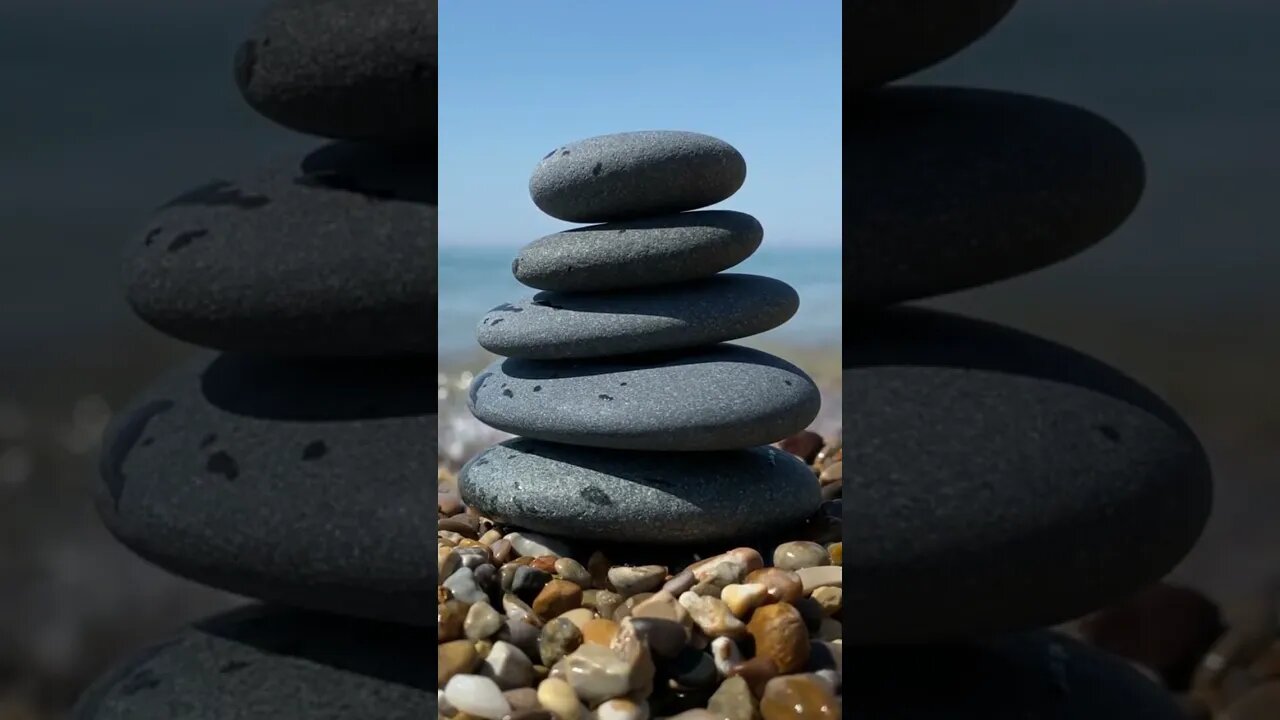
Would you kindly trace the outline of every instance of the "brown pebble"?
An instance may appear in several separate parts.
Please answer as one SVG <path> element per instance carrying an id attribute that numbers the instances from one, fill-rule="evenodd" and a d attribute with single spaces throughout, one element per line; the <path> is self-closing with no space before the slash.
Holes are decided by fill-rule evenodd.
<path id="1" fill-rule="evenodd" d="M 614 620 L 602 618 L 596 618 L 586 622 L 581 628 L 584 642 L 591 643 L 608 647 L 617 633 L 619 626 Z"/>
<path id="2" fill-rule="evenodd" d="M 707 708 L 723 720 L 756 720 L 759 716 L 758 702 L 752 693 L 750 687 L 742 676 L 727 677 L 708 701 Z"/>
<path id="3" fill-rule="evenodd" d="M 765 586 L 771 602 L 791 603 L 803 597 L 803 584 L 799 576 L 794 572 L 774 567 L 760 569 L 752 572 L 746 577 L 746 583 L 757 583 Z"/>
<path id="4" fill-rule="evenodd" d="M 557 558 L 554 556 L 538 556 L 530 563 L 530 567 L 540 570 L 549 574 L 554 574 L 555 570 L 555 565 Z"/>
<path id="5" fill-rule="evenodd" d="M 823 448 L 815 459 L 814 465 L 821 469 L 835 462 L 842 461 L 842 440 L 837 440 Z"/>
<path id="6" fill-rule="evenodd" d="M 454 675 L 461 674 L 470 674 L 479 664 L 481 659 L 472 642 L 468 640 L 456 640 L 438 644 L 438 688 L 443 688 Z"/>
<path id="7" fill-rule="evenodd" d="M 492 549 L 493 544 L 502 539 L 502 534 L 496 530 L 490 529 L 482 534 L 479 538 L 480 543 L 491 548 Z"/>
<path id="8" fill-rule="evenodd" d="M 842 542 L 834 542 L 827 546 L 828 553 L 831 563 L 838 566 L 842 565 Z"/>
<path id="9" fill-rule="evenodd" d="M 778 443 L 779 448 L 796 456 L 803 460 L 806 465 L 811 465 L 815 461 L 825 442 L 821 435 L 811 431 L 806 430 L 788 437 Z"/>
<path id="10" fill-rule="evenodd" d="M 840 703 L 830 690 L 826 683 L 810 675 L 785 675 L 774 678 L 767 683 L 760 704 L 760 711 L 764 720 L 839 720 L 841 713 Z"/>
<path id="11" fill-rule="evenodd" d="M 519 620 L 540 628 L 543 624 L 543 619 L 528 605 L 511 593 L 507 593 L 502 597 L 502 602 L 504 614 L 510 619 L 515 620 Z"/>
<path id="12" fill-rule="evenodd" d="M 756 655 L 767 657 L 773 661 L 781 674 L 796 673 L 803 669 L 808 661 L 810 650 L 810 638 L 801 615 L 797 609 L 788 603 L 778 603 L 758 608 L 753 614 L 746 628 L 755 640 Z"/>
<path id="13" fill-rule="evenodd" d="M 518 688 L 504 692 L 503 695 L 515 712 L 541 709 L 537 696 L 536 690 L 530 687 L 528 688 Z"/>
<path id="14" fill-rule="evenodd" d="M 556 618 L 547 623 L 540 634 L 539 643 L 539 658 L 544 666 L 552 666 L 566 655 L 572 652 L 583 644 L 583 636 L 579 628 L 570 621 L 563 618 Z"/>
<path id="15" fill-rule="evenodd" d="M 634 606 L 630 614 L 632 618 L 655 618 L 673 621 L 682 624 L 687 628 L 691 626 L 693 621 L 685 607 L 672 595 L 664 591 L 661 591 Z"/>
<path id="16" fill-rule="evenodd" d="M 443 604 L 438 605 L 438 642 L 442 643 L 461 639 L 463 635 L 464 622 L 469 607 L 459 600 L 449 600 Z"/>
<path id="17" fill-rule="evenodd" d="M 697 581 L 692 571 L 687 568 L 674 576 L 664 584 L 661 590 L 677 597 L 684 592 L 690 590 L 694 586 Z"/>
<path id="18" fill-rule="evenodd" d="M 479 525 L 478 518 L 466 515 L 458 515 L 445 520 L 439 521 L 437 527 L 439 531 L 447 531 L 456 533 L 467 539 L 476 540 L 479 536 Z"/>
<path id="19" fill-rule="evenodd" d="M 747 683 L 754 695 L 759 698 L 763 693 L 767 682 L 778 675 L 778 669 L 774 661 L 767 657 L 757 656 L 732 666 L 729 671 L 729 677 L 742 677 Z"/>
<path id="20" fill-rule="evenodd" d="M 437 606 L 442 605 L 453 597 L 451 590 L 444 586 L 438 584 L 437 589 Z"/>
<path id="21" fill-rule="evenodd" d="M 504 716 L 502 720 L 558 720 L 556 715 L 549 711 L 535 708 L 535 709 L 514 712 Z"/>
<path id="22" fill-rule="evenodd" d="M 582 589 L 577 585 L 568 581 L 559 579 L 551 579 L 542 589 L 534 600 L 532 606 L 533 611 L 541 618 L 548 619 L 556 617 L 581 605 L 582 595 Z"/>
<path id="23" fill-rule="evenodd" d="M 500 564 L 508 562 L 511 558 L 513 550 L 510 541 L 502 538 L 490 544 L 490 549 L 495 563 Z"/>
<path id="24" fill-rule="evenodd" d="M 565 557 L 556 559 L 554 566 L 554 572 L 562 578 L 576 584 L 585 589 L 592 588 L 593 582 L 590 573 L 580 563 L 573 559 Z"/>
<path id="25" fill-rule="evenodd" d="M 824 485 L 842 479 L 842 461 L 835 461 L 824 468 L 819 477 L 820 482 Z"/>

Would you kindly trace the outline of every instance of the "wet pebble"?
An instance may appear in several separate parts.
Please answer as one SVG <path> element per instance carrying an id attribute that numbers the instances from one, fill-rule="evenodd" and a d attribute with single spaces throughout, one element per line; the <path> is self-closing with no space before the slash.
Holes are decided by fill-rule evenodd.
<path id="1" fill-rule="evenodd" d="M 769 601 L 768 589 L 765 585 L 758 583 L 750 583 L 746 584 L 732 584 L 725 587 L 719 596 L 735 616 L 744 619 L 748 617 L 754 609 Z"/>
<path id="2" fill-rule="evenodd" d="M 804 541 L 791 541 L 780 545 L 774 550 L 773 561 L 774 566 L 782 569 L 795 571 L 804 568 L 828 565 L 829 561 L 828 553 L 824 547 L 816 543 Z"/>
<path id="3" fill-rule="evenodd" d="M 810 650 L 809 635 L 799 611 L 789 603 L 777 603 L 759 608 L 753 614 L 747 628 L 755 641 L 756 655 L 772 660 L 782 674 L 800 672 L 807 663 Z"/>
<path id="4" fill-rule="evenodd" d="M 652 617 L 638 618 L 632 617 L 629 622 L 636 632 L 645 641 L 652 652 L 659 657 L 671 658 L 676 656 L 689 641 L 689 631 L 685 626 L 675 621 Z"/>
<path id="5" fill-rule="evenodd" d="M 758 703 L 744 678 L 736 676 L 726 678 L 709 700 L 707 709 L 716 715 L 721 720 L 757 720 L 759 711 Z"/>
<path id="6" fill-rule="evenodd" d="M 505 690 L 529 686 L 534 680 L 534 672 L 532 662 L 522 651 L 508 642 L 500 641 L 494 643 L 490 652 L 486 655 L 482 664 L 482 674 L 492 679 L 501 688 Z"/>
<path id="7" fill-rule="evenodd" d="M 585 589 L 591 588 L 593 584 L 591 576 L 584 566 L 576 560 L 567 557 L 557 559 L 554 564 L 555 573 L 563 579 L 573 583 Z"/>
<path id="8" fill-rule="evenodd" d="M 532 602 L 547 583 L 552 579 L 552 575 L 544 571 L 528 566 L 522 566 L 516 568 L 512 578 L 511 591 L 526 602 Z"/>
<path id="9" fill-rule="evenodd" d="M 504 625 L 505 618 L 499 613 L 487 601 L 473 604 L 468 611 L 464 623 L 464 634 L 472 641 L 484 639 L 491 637 Z"/>
<path id="10" fill-rule="evenodd" d="M 770 680 L 766 686 L 761 699 L 760 708 L 764 720 L 841 720 L 841 705 L 825 683 L 809 675 L 784 675 Z"/>
<path id="11" fill-rule="evenodd" d="M 608 571 L 608 581 L 617 592 L 625 597 L 629 597 L 641 593 L 651 592 L 661 587 L 666 576 L 666 568 L 659 565 L 648 565 L 644 566 L 620 566 L 612 568 Z"/>
<path id="12" fill-rule="evenodd" d="M 551 667 L 566 655 L 574 651 L 583 643 L 584 637 L 582 631 L 570 620 L 563 618 L 556 618 L 547 623 L 541 632 L 538 644 L 539 650 L 539 656 L 545 666 Z"/>
<path id="13" fill-rule="evenodd" d="M 559 720 L 578 720 L 587 714 L 580 701 L 575 691 L 567 680 L 556 678 L 548 678 L 540 683 L 537 690 L 538 699 L 542 707 L 554 713 Z"/>
<path id="14" fill-rule="evenodd" d="M 746 633 L 746 626 L 731 611 L 724 601 L 718 598 L 701 596 L 690 591 L 680 596 L 680 601 L 701 631 L 711 638 L 720 637 L 743 637 Z"/>
<path id="15" fill-rule="evenodd" d="M 771 601 L 775 602 L 792 603 L 803 596 L 803 584 L 799 576 L 794 572 L 775 567 L 761 568 L 749 574 L 746 579 L 747 583 L 757 583 L 765 586 Z"/>
<path id="16" fill-rule="evenodd" d="M 479 663 L 480 659 L 471 640 L 455 640 L 438 645 L 438 688 L 444 688 L 450 679 L 456 675 L 471 673 Z"/>
<path id="17" fill-rule="evenodd" d="M 491 679 L 483 676 L 464 674 L 454 675 L 445 688 L 445 698 L 458 710 L 486 720 L 500 720 L 511 712 L 511 708 L 498 685 Z"/>

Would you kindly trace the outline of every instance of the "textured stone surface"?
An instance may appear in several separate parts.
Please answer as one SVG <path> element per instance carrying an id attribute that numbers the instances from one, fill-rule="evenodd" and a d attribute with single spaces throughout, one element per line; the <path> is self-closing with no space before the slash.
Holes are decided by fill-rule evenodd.
<path id="1" fill-rule="evenodd" d="M 1003 18 L 1015 4 L 1015 0 L 857 0 L 844 4 L 847 80 L 856 89 L 875 87 L 931 66 L 955 54 L 983 36 Z"/>
<path id="2" fill-rule="evenodd" d="M 699 133 L 680 131 L 639 131 L 599 136 L 575 142 L 549 152 L 534 169 L 528 189 L 535 204 L 548 215 L 571 222 L 605 222 L 694 210 L 726 200 L 742 186 L 746 176 L 746 162 L 737 150 L 722 140 Z"/>
<path id="3" fill-rule="evenodd" d="M 126 248 L 123 273 L 127 300 L 139 316 L 165 334 L 196 344 L 225 350 L 316 355 L 433 354 L 436 341 L 429 329 L 436 320 L 437 260 L 436 166 L 434 157 L 339 142 L 320 148 L 299 162 L 281 162 L 240 182 L 215 181 L 182 195 L 162 207 Z"/>
<path id="4" fill-rule="evenodd" d="M 857 670 L 843 676 L 843 696 L 848 699 L 848 716 L 860 720 L 953 720 L 957 718 L 981 718 L 985 720 L 1023 720 L 1030 717 L 1060 720 L 1181 720 L 1185 717 L 1170 696 L 1123 661 L 1046 631 L 970 644 L 927 646 L 895 646 L 860 648 L 851 644 L 845 651 L 844 663 Z"/>
<path id="5" fill-rule="evenodd" d="M 726 344 L 693 351 L 633 356 L 627 359 L 584 361 L 544 361 L 511 359 L 495 362 L 473 380 L 469 392 L 469 408 L 479 420 L 500 430 L 537 439 L 589 446 L 647 450 L 710 450 L 733 449 L 771 443 L 806 427 L 816 416 L 820 402 L 819 391 L 810 378 L 792 364 L 757 350 Z"/>
<path id="6" fill-rule="evenodd" d="M 272 121 L 301 132 L 336 138 L 409 140 L 435 147 L 437 128 L 437 0 L 382 0 L 372 3 L 361 0 L 273 0 L 259 18 L 249 37 L 240 47 L 235 58 L 235 80 L 248 105 Z"/>
<path id="7" fill-rule="evenodd" d="M 513 273 L 520 282 L 538 289 L 558 291 L 597 291 L 673 283 L 705 277 L 737 265 L 756 251 L 763 240 L 763 228 L 753 216 L 733 211 L 707 210 L 602 224 L 572 229 L 543 237 L 522 248 L 513 265 Z"/>
<path id="8" fill-rule="evenodd" d="M 501 356 L 541 359 L 589 358 L 694 347 L 747 337 L 771 330 L 789 320 L 800 306 L 797 291 L 779 280 L 755 275 L 725 274 L 687 283 L 611 293 L 539 293 L 527 299 L 498 306 L 483 317 L 476 331 L 479 345 Z"/>
<path id="9" fill-rule="evenodd" d="M 202 621 L 173 639 L 137 654 L 98 681 L 82 698 L 72 715 L 77 720 L 289 720 L 415 720 L 436 715 L 437 695 L 429 676 L 433 668 L 421 656 L 422 649 L 433 641 L 430 631 L 286 609 L 251 607 Z"/>
<path id="10" fill-rule="evenodd" d="M 417 361 L 272 361 L 241 356 L 202 356 L 158 381 L 118 414 L 104 436 L 98 508 L 111 533 L 143 558 L 202 583 L 263 599 L 349 614 L 423 624 L 430 623 L 437 563 L 429 562 L 435 529 L 421 518 L 433 513 L 436 428 L 434 374 Z"/>
<path id="11" fill-rule="evenodd" d="M 1168 572 L 1199 538 L 1211 506 L 1210 467 L 1199 442 L 1166 404 L 1128 377 L 1072 350 L 1005 328 L 938 312 L 900 308 L 858 318 L 843 347 L 846 457 L 850 461 L 843 505 L 844 585 L 845 634 L 858 643 L 924 640 L 1056 624 L 1120 599 Z"/>
<path id="12" fill-rule="evenodd" d="M 845 303 L 876 305 L 946 293 L 1020 275 L 1070 257 L 1106 237 L 1129 216 L 1144 189 L 1145 171 L 1139 150 L 1121 130 L 1089 112 L 1054 101 L 1008 93 L 964 88 L 891 88 L 867 94 L 858 99 L 846 133 L 852 157 L 859 158 L 845 173 L 845 197 L 855 198 L 844 218 Z"/>
<path id="13" fill-rule="evenodd" d="M 814 512 L 820 502 L 818 487 L 810 471 L 790 454 L 768 447 L 709 453 L 652 453 L 585 448 L 516 438 L 490 448 L 465 465 L 458 480 L 465 502 L 492 516 L 517 525 L 578 538 L 613 539 L 652 543 L 677 543 L 737 538 L 799 522 Z"/>

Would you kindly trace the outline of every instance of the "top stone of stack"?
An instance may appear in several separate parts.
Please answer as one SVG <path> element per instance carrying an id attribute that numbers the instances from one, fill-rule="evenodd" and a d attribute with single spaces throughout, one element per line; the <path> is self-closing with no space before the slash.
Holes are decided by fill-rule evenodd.
<path id="1" fill-rule="evenodd" d="M 296 131 L 336 139 L 390 141 L 435 146 L 437 131 L 437 0 L 325 0 L 275 0 L 259 18 L 248 40 L 237 51 L 235 66 L 236 83 L 248 104 L 268 119 Z"/>

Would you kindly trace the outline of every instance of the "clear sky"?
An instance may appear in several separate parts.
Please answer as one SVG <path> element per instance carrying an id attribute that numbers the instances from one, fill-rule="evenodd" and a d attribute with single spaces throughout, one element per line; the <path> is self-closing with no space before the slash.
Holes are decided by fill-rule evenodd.
<path id="1" fill-rule="evenodd" d="M 440 244 L 516 246 L 571 226 L 541 214 L 530 200 L 527 187 L 531 170 L 550 149 L 585 137 L 632 130 L 669 129 L 703 132 L 732 143 L 746 157 L 748 172 L 744 188 L 718 207 L 753 213 L 765 227 L 765 246 L 837 244 L 841 225 L 841 13 L 839 0 L 651 0 L 644 2 L 571 0 L 479 2 L 452 0 L 440 3 L 439 158 Z"/>

